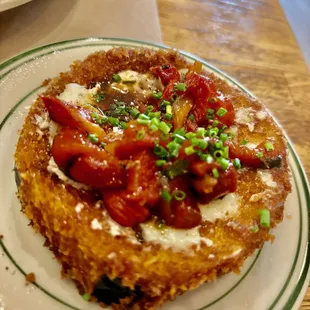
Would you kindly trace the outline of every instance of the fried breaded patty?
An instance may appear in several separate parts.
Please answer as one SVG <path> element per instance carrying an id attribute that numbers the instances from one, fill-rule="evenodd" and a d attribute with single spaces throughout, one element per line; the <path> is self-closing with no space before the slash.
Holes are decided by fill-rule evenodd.
<path id="1" fill-rule="evenodd" d="M 264 242 L 274 239 L 269 231 L 282 221 L 285 200 L 291 188 L 288 168 L 286 147 L 282 132 L 260 102 L 228 84 L 212 74 L 204 73 L 216 82 L 217 89 L 232 100 L 236 114 L 236 121 L 232 128 L 235 143 L 245 140 L 258 144 L 267 139 L 277 140 L 284 150 L 281 166 L 268 169 L 243 168 L 238 171 L 237 184 L 238 210 L 221 218 L 212 221 L 204 220 L 199 230 L 201 236 L 213 242 L 209 244 L 193 245 L 182 251 L 164 247 L 160 243 L 148 242 L 140 242 L 131 228 L 124 228 L 123 232 L 116 236 L 108 216 L 96 190 L 77 189 L 59 179 L 56 175 L 47 170 L 51 156 L 51 148 L 49 138 L 49 129 L 38 125 L 37 118 L 47 113 L 40 97 L 34 103 L 21 131 L 15 156 L 16 167 L 21 179 L 18 195 L 22 205 L 22 210 L 36 229 L 46 238 L 47 244 L 62 265 L 62 274 L 71 276 L 78 286 L 80 293 L 92 293 L 100 280 L 105 277 L 121 280 L 121 284 L 135 292 L 122 299 L 120 304 L 113 304 L 114 309 L 124 309 L 128 307 L 135 309 L 153 309 L 159 306 L 167 299 L 173 300 L 176 296 L 195 288 L 207 281 L 214 281 L 217 276 L 231 271 L 238 272 L 245 259 L 262 246 Z M 174 51 L 157 51 L 146 49 L 135 49 L 116 48 L 105 52 L 98 52 L 91 55 L 83 61 L 76 61 L 68 72 L 62 73 L 56 78 L 46 82 L 47 89 L 43 94 L 55 96 L 63 92 L 67 83 L 75 83 L 89 87 L 92 82 L 110 81 L 112 74 L 128 69 L 143 73 L 148 71 L 154 65 L 170 64 L 182 69 L 190 66 L 181 55 Z M 269 228 L 252 229 L 259 224 L 258 211 L 264 207 L 270 211 L 271 224 Z"/>

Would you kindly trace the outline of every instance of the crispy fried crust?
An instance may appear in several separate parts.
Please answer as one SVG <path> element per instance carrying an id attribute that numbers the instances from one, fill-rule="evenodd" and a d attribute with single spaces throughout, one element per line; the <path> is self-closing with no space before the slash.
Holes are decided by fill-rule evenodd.
<path id="1" fill-rule="evenodd" d="M 214 281 L 218 275 L 232 271 L 238 272 L 245 259 L 268 240 L 272 240 L 269 229 L 263 228 L 255 233 L 249 228 L 259 222 L 258 209 L 268 207 L 271 213 L 271 227 L 275 227 L 282 220 L 284 202 L 290 190 L 290 185 L 287 160 L 284 156 L 282 168 L 273 168 L 268 170 L 277 186 L 271 189 L 263 182 L 255 169 L 242 169 L 238 171 L 238 183 L 237 192 L 241 199 L 241 203 L 238 214 L 230 219 L 218 220 L 214 223 L 204 222 L 200 230 L 201 234 L 213 241 L 214 245 L 210 247 L 203 244 L 200 248 L 185 252 L 175 252 L 150 243 L 141 244 L 133 244 L 125 238 L 112 236 L 105 230 L 92 230 L 91 221 L 95 218 L 104 223 L 105 219 L 101 208 L 93 207 L 100 197 L 94 192 L 83 192 L 64 184 L 55 176 L 47 172 L 47 167 L 50 156 L 50 149 L 47 129 L 41 136 L 35 121 L 35 115 L 41 115 L 44 108 L 39 98 L 32 108 L 26 120 L 20 135 L 15 156 L 16 166 L 22 180 L 19 191 L 23 211 L 33 224 L 34 228 L 46 238 L 47 244 L 62 265 L 62 275 L 71 275 L 76 282 L 81 293 L 92 292 L 96 283 L 105 275 L 112 279 L 118 277 L 122 279 L 122 284 L 131 288 L 139 285 L 145 296 L 133 305 L 132 309 L 154 309 L 168 299 L 172 299 L 190 289 L 194 289 L 206 281 Z M 68 82 L 89 86 L 91 82 L 110 80 L 112 75 L 122 70 L 130 69 L 145 73 L 153 65 L 170 63 L 178 68 L 184 68 L 190 65 L 175 51 L 156 51 L 145 49 L 131 50 L 118 47 L 107 52 L 96 52 L 83 61 L 76 61 L 71 67 L 71 71 L 64 73 L 48 82 L 47 95 L 56 95 L 62 92 Z M 234 139 L 243 139 L 253 135 L 262 140 L 269 136 L 284 140 L 282 133 L 269 115 L 265 120 L 256 121 L 254 134 L 244 125 L 236 125 L 239 134 Z M 218 89 L 231 98 L 236 110 L 242 107 L 252 107 L 253 111 L 263 110 L 261 103 L 232 87 L 225 82 L 209 74 L 215 81 Z M 125 298 L 120 305 L 114 305 L 115 309 L 123 309 L 131 302 L 130 298 Z M 84 208 L 79 214 L 74 210 L 78 202 L 84 203 Z M 230 255 L 236 248 L 243 248 L 236 256 Z"/>

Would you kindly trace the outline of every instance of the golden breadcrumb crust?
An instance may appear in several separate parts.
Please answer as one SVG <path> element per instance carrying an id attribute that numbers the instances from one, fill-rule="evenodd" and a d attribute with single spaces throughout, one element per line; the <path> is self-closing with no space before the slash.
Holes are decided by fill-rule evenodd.
<path id="1" fill-rule="evenodd" d="M 151 243 L 133 244 L 127 239 L 121 236 L 115 237 L 105 230 L 95 230 L 91 228 L 91 222 L 95 217 L 100 223 L 106 221 L 101 208 L 95 208 L 95 204 L 100 198 L 96 192 L 85 192 L 66 185 L 54 175 L 48 173 L 47 166 L 51 155 L 47 129 L 43 130 L 43 137 L 38 130 L 34 115 L 41 115 L 45 110 L 40 99 L 36 100 L 26 120 L 20 135 L 15 156 L 16 166 L 22 180 L 18 194 L 22 204 L 22 209 L 33 225 L 47 240 L 47 244 L 62 265 L 62 274 L 72 276 L 81 293 L 92 293 L 95 284 L 106 274 L 111 280 L 117 277 L 122 279 L 122 284 L 131 288 L 139 286 L 144 294 L 143 298 L 131 306 L 132 309 L 155 309 L 168 299 L 172 300 L 178 295 L 195 288 L 207 281 L 214 281 L 218 275 L 233 271 L 237 272 L 245 259 L 268 240 L 272 240 L 270 229 L 260 228 L 258 232 L 253 232 L 250 228 L 259 222 L 258 210 L 264 207 L 270 210 L 272 228 L 282 221 L 284 202 L 291 188 L 286 156 L 283 160 L 282 168 L 273 168 L 268 170 L 277 186 L 271 189 L 264 183 L 255 169 L 242 169 L 238 171 L 238 180 L 237 193 L 240 198 L 239 212 L 232 218 L 218 220 L 214 223 L 204 222 L 200 230 L 201 234 L 213 241 L 214 245 L 210 247 L 204 244 L 200 247 L 178 252 Z M 70 70 L 47 82 L 46 95 L 59 95 L 68 83 L 76 83 L 87 86 L 92 82 L 110 80 L 113 74 L 126 69 L 131 69 L 142 73 L 147 71 L 151 66 L 170 63 L 179 69 L 190 66 L 181 55 L 174 51 L 158 51 L 147 49 L 136 49 L 116 48 L 106 52 L 100 51 L 89 56 L 83 61 L 75 61 Z M 268 137 L 283 139 L 282 132 L 269 115 L 263 120 L 255 120 L 255 133 L 249 130 L 248 126 L 235 124 L 239 134 L 234 139 L 244 139 L 253 135 L 259 140 Z M 261 103 L 229 85 L 224 81 L 207 73 L 215 82 L 218 89 L 232 99 L 235 110 L 251 107 L 255 111 L 265 110 Z M 127 298 L 119 305 L 112 305 L 116 309 L 126 309 L 131 300 Z M 75 206 L 81 202 L 85 206 L 79 214 L 75 210 Z M 241 248 L 240 254 L 231 255 L 235 250 Z"/>

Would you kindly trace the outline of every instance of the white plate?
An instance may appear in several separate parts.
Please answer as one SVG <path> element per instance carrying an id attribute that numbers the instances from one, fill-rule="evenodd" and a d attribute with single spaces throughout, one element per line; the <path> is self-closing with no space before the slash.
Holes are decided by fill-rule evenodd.
<path id="1" fill-rule="evenodd" d="M 33 0 L 0 0 L 0 12 L 16 7 L 24 4 Z"/>
<path id="2" fill-rule="evenodd" d="M 44 79 L 55 76 L 61 71 L 68 70 L 70 63 L 77 59 L 82 59 L 92 52 L 122 45 L 131 47 L 144 46 L 157 49 L 165 47 L 147 43 L 120 39 L 89 38 L 56 43 L 28 51 L 9 60 L 0 65 L 0 96 L 1 100 L 0 111 L 0 178 L 0 233 L 5 236 L 0 242 L 0 309 L 18 310 L 39 309 L 51 310 L 80 309 L 100 309 L 99 305 L 86 303 L 79 295 L 71 280 L 60 280 L 60 265 L 55 261 L 51 252 L 42 246 L 44 241 L 40 235 L 35 235 L 26 218 L 20 211 L 20 205 L 15 195 L 16 187 L 12 170 L 14 165 L 13 156 L 19 132 L 30 105 L 38 93 L 43 91 L 41 84 Z M 298 309 L 308 284 L 308 271 L 310 255 L 308 251 L 309 231 L 309 216 L 310 200 L 306 177 L 292 144 L 288 142 L 290 154 L 289 161 L 292 173 L 293 189 L 287 200 L 284 219 L 274 232 L 276 239 L 272 245 L 268 243 L 252 257 L 247 260 L 240 275 L 232 274 L 221 277 L 217 282 L 203 285 L 199 289 L 189 292 L 162 307 L 167 310 L 230 309 Z M 206 69 L 225 79 L 245 92 L 250 93 L 230 77 L 200 59 Z M 33 285 L 25 286 L 24 274 L 35 271 L 37 282 Z M 186 53 L 182 53 L 190 62 L 198 58 Z"/>

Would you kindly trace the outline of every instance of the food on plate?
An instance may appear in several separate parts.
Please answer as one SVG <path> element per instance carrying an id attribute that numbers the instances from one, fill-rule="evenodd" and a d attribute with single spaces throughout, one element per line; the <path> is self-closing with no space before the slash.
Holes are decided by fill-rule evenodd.
<path id="1" fill-rule="evenodd" d="M 270 230 L 282 221 L 285 200 L 291 188 L 289 177 L 286 145 L 282 132 L 260 102 L 248 96 L 215 75 L 204 70 L 200 62 L 188 63 L 178 52 L 146 49 L 115 48 L 90 54 L 85 60 L 73 62 L 71 70 L 45 82 L 46 89 L 35 101 L 21 131 L 15 155 L 16 170 L 19 181 L 18 194 L 22 204 L 22 209 L 33 225 L 46 239 L 46 244 L 62 265 L 62 275 L 72 277 L 84 299 L 111 306 L 115 309 L 153 309 L 185 292 L 230 271 L 238 272 L 244 261 L 267 241 L 273 240 Z"/>

